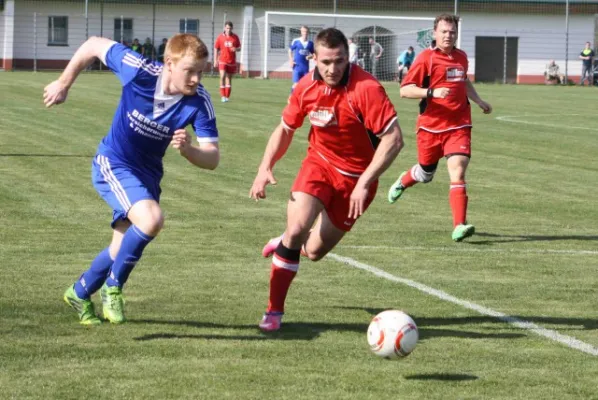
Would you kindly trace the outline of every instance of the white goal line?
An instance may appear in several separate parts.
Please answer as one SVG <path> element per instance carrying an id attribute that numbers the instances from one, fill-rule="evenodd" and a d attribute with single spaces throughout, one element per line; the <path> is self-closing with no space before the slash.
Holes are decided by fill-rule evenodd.
<path id="1" fill-rule="evenodd" d="M 559 343 L 568 347 L 594 356 L 598 356 L 598 348 L 593 346 L 574 337 L 562 334 L 557 331 L 544 328 L 534 323 L 502 313 L 466 300 L 460 299 L 445 292 L 420 283 L 412 280 L 393 275 L 387 272 L 370 265 L 363 263 L 349 257 L 345 257 L 332 253 L 328 253 L 327 257 L 355 268 L 369 272 L 381 278 L 403 284 L 444 301 L 452 303 L 477 312 L 480 314 L 492 317 L 521 329 L 526 329 L 538 335 Z"/>

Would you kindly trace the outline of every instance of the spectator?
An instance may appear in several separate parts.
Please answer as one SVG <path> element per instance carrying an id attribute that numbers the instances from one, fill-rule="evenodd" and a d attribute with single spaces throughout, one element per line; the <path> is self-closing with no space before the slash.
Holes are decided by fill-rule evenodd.
<path id="1" fill-rule="evenodd" d="M 593 85 L 593 73 L 592 71 L 593 59 L 595 55 L 590 42 L 586 42 L 584 50 L 581 52 L 579 57 L 582 61 L 582 71 L 580 84 L 583 86 L 584 80 L 587 79 L 589 87 Z"/>
<path id="2" fill-rule="evenodd" d="M 165 38 L 163 38 L 162 42 L 163 43 L 159 45 L 158 52 L 158 61 L 163 63 L 164 61 L 164 56 L 166 45 L 168 40 Z"/>
<path id="3" fill-rule="evenodd" d="M 131 46 L 131 50 L 132 50 L 140 54 L 142 54 L 143 49 L 137 38 L 135 38 Z"/>
<path id="4" fill-rule="evenodd" d="M 147 37 L 142 47 L 142 55 L 146 58 L 153 61 L 156 57 L 156 53 L 155 48 L 152 42 L 151 38 Z"/>
<path id="5" fill-rule="evenodd" d="M 414 48 L 411 46 L 409 46 L 408 49 L 402 52 L 397 59 L 398 79 L 399 83 L 402 82 L 403 74 L 410 69 L 414 59 L 415 55 Z"/>
<path id="6" fill-rule="evenodd" d="M 348 38 L 349 48 L 349 62 L 353 64 L 359 63 L 358 62 L 359 49 L 358 47 L 356 43 L 355 44 L 353 38 Z"/>
<path id="7" fill-rule="evenodd" d="M 564 75 L 560 73 L 560 68 L 555 62 L 555 60 L 551 60 L 547 65 L 544 73 L 545 79 L 545 84 L 560 84 L 564 83 Z"/>
<path id="8" fill-rule="evenodd" d="M 370 71 L 373 76 L 377 78 L 377 68 L 378 62 L 382 55 L 384 51 L 383 47 L 375 41 L 373 37 L 369 37 L 369 43 L 371 47 L 370 50 Z"/>

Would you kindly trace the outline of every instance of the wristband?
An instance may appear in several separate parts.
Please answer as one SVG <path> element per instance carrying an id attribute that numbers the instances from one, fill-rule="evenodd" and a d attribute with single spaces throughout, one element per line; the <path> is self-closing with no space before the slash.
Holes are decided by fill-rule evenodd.
<path id="1" fill-rule="evenodd" d="M 433 97 L 433 93 L 434 89 L 430 87 L 430 88 L 427 89 L 427 95 L 426 93 L 427 98 L 431 98 Z"/>

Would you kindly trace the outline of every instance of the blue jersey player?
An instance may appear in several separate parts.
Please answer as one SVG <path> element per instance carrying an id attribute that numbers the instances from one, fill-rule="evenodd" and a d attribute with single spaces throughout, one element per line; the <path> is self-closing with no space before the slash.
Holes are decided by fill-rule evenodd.
<path id="1" fill-rule="evenodd" d="M 209 95 L 200 83 L 202 72 L 206 66 L 208 51 L 204 43 L 196 36 L 189 34 L 179 34 L 171 38 L 166 45 L 163 63 L 149 61 L 123 45 L 104 38 L 92 37 L 78 49 L 59 79 L 48 85 L 44 91 L 44 103 L 48 108 L 66 101 L 68 91 L 79 74 L 98 58 L 117 75 L 123 87 L 121 98 L 108 133 L 102 140 L 92 163 L 92 179 L 95 189 L 113 210 L 112 228 L 114 235 L 109 246 L 98 254 L 87 271 L 65 292 L 64 299 L 78 313 L 81 324 L 90 325 L 101 323 L 94 310 L 90 296 L 100 288 L 104 318 L 113 323 L 125 321 L 122 288 L 145 248 L 163 228 L 164 216 L 159 204 L 163 171 L 162 159 L 169 144 L 191 163 L 200 168 L 215 169 L 219 161 L 218 134 L 214 110 Z M 192 144 L 191 137 L 184 128 L 192 124 L 198 144 Z"/>
<path id="2" fill-rule="evenodd" d="M 294 39 L 291 44 L 289 50 L 289 54 L 290 64 L 293 71 L 292 80 L 293 84 L 291 90 L 293 90 L 301 78 L 309 72 L 309 60 L 313 58 L 313 54 L 315 53 L 313 40 L 308 40 L 309 28 L 305 26 L 300 27 L 301 37 Z"/>

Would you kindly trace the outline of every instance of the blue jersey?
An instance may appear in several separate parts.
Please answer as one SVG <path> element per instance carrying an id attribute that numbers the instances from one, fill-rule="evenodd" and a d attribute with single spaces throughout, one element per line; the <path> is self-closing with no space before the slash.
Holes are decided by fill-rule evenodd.
<path id="1" fill-rule="evenodd" d="M 415 52 L 410 53 L 406 50 L 404 50 L 397 59 L 397 64 L 401 64 L 406 66 L 409 67 L 411 66 L 415 57 Z"/>
<path id="2" fill-rule="evenodd" d="M 315 53 L 314 44 L 311 40 L 303 41 L 302 42 L 301 38 L 295 38 L 291 44 L 290 49 L 293 53 L 293 59 L 295 63 L 295 68 L 298 68 L 307 71 L 309 70 L 309 61 L 306 57 L 310 55 Z"/>
<path id="3" fill-rule="evenodd" d="M 214 110 L 208 93 L 200 83 L 195 95 L 189 96 L 165 94 L 162 89 L 161 78 L 163 67 L 162 63 L 149 61 L 120 43 L 116 43 L 110 47 L 102 61 L 117 75 L 123 86 L 121 98 L 108 133 L 101 142 L 98 148 L 98 154 L 115 161 L 129 166 L 143 176 L 159 181 L 163 175 L 162 159 L 175 131 L 191 124 L 197 136 L 198 142 L 218 142 L 218 134 Z"/>

